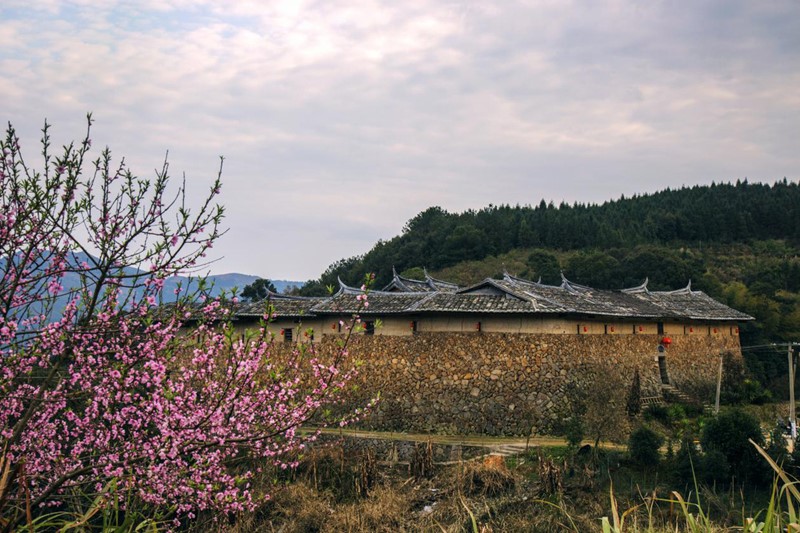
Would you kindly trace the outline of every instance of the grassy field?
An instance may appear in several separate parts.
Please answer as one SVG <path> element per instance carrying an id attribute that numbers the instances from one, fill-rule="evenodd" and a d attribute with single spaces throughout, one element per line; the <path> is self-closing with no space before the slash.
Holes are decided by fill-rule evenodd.
<path id="1" fill-rule="evenodd" d="M 269 500 L 257 512 L 243 514 L 225 526 L 225 531 L 240 533 L 262 531 L 300 532 L 467 531 L 491 532 L 510 531 L 643 531 L 740 531 L 749 517 L 763 518 L 770 504 L 770 488 L 753 489 L 735 484 L 696 487 L 692 479 L 677 479 L 665 460 L 658 468 L 638 468 L 619 450 L 576 450 L 561 446 L 533 447 L 518 456 L 486 455 L 454 464 L 436 465 L 423 451 L 409 464 L 378 462 L 368 448 L 353 451 L 340 443 L 320 447 L 305 455 L 296 471 L 282 475 Z M 195 531 L 219 531 L 220 524 L 209 519 L 192 525 Z M 273 477 L 262 480 L 271 483 L 277 480 Z"/>

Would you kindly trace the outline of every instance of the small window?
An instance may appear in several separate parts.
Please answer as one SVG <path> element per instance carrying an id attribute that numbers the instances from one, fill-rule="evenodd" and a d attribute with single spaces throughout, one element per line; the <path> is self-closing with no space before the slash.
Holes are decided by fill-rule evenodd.
<path id="1" fill-rule="evenodd" d="M 365 334 L 368 335 L 374 335 L 375 331 L 375 325 L 374 321 L 367 321 L 364 323 L 365 327 Z"/>
<path id="2" fill-rule="evenodd" d="M 418 324 L 416 320 L 410 322 L 410 328 L 412 332 L 417 332 Z"/>
<path id="3" fill-rule="evenodd" d="M 293 332 L 292 328 L 285 328 L 283 331 L 283 336 L 284 342 L 291 342 L 293 339 Z"/>

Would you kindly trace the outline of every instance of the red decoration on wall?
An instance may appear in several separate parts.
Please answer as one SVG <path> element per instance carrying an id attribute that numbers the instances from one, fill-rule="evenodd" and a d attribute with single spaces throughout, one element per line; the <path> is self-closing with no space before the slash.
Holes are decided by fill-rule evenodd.
<path id="1" fill-rule="evenodd" d="M 663 337 L 661 340 L 661 344 L 665 346 L 669 346 L 672 342 L 671 338 L 669 337 Z"/>
<path id="2" fill-rule="evenodd" d="M 285 330 L 283 329 L 280 330 L 280 335 L 283 336 L 285 335 Z"/>
<path id="3" fill-rule="evenodd" d="M 475 330 L 477 331 L 481 331 L 481 322 L 477 322 L 476 324 L 475 322 Z"/>
<path id="4" fill-rule="evenodd" d="M 639 326 L 639 332 L 643 332 L 643 326 Z"/>
<path id="5" fill-rule="evenodd" d="M 588 332 L 588 328 L 587 326 L 583 326 L 583 331 L 584 333 Z"/>

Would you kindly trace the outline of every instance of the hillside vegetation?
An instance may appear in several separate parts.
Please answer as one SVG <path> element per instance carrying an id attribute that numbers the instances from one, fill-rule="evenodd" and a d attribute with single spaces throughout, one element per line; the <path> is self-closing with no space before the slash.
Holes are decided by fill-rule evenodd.
<path id="1" fill-rule="evenodd" d="M 601 205 L 540 203 L 535 206 L 494 206 L 453 214 L 434 206 L 410 219 L 399 236 L 379 242 L 366 254 L 336 261 L 316 280 L 310 282 L 301 290 L 305 294 L 325 294 L 327 286 L 337 287 L 337 277 L 350 284 L 359 284 L 365 273 L 375 272 L 377 288 L 390 281 L 392 268 L 411 277 L 421 277 L 423 266 L 434 276 L 467 285 L 487 276 L 500 276 L 504 268 L 514 274 L 558 285 L 561 271 L 572 281 L 598 288 L 616 289 L 640 284 L 648 277 L 650 290 L 677 289 L 692 281 L 692 288 L 702 290 L 728 304 L 755 317 L 756 321 L 742 327 L 742 341 L 745 346 L 800 340 L 800 185 L 785 179 L 770 185 L 745 181 L 677 189 L 619 199 Z M 764 382 L 774 381 L 785 368 L 785 353 L 746 349 L 749 368 Z"/>

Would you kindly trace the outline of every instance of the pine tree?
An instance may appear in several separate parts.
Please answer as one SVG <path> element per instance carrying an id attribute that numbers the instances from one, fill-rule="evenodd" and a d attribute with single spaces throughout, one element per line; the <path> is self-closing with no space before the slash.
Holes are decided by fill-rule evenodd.
<path id="1" fill-rule="evenodd" d="M 636 368 L 627 398 L 626 405 L 626 412 L 630 417 L 634 417 L 640 413 L 641 409 L 641 385 L 639 372 Z"/>

